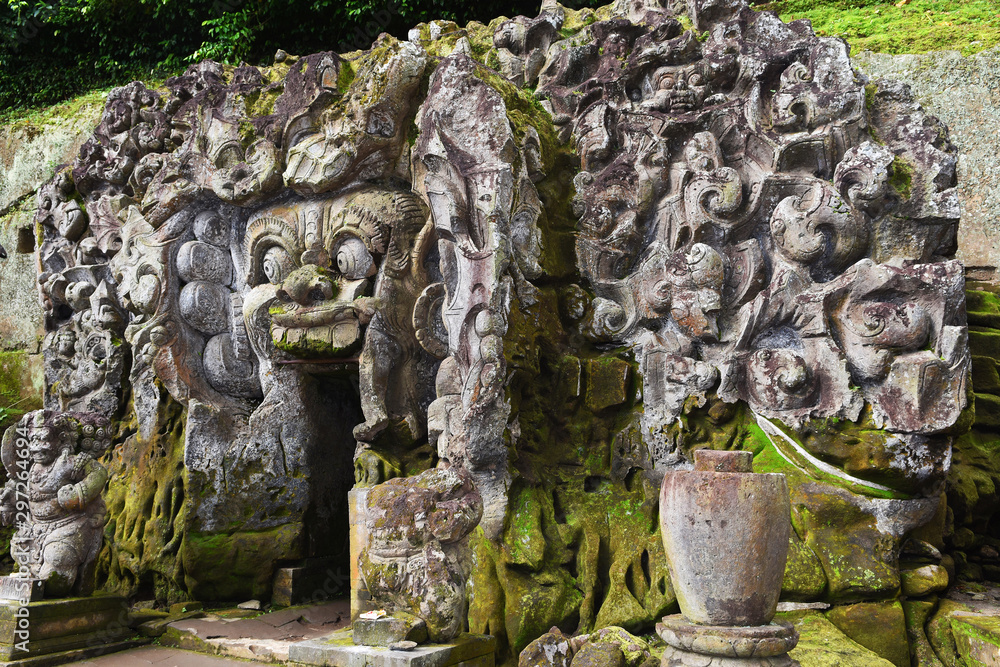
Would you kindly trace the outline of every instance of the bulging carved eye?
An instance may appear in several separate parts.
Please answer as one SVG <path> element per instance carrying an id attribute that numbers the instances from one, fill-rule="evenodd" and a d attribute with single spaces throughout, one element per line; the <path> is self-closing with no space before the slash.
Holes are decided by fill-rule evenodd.
<path id="1" fill-rule="evenodd" d="M 353 236 L 344 240 L 340 245 L 336 254 L 337 269 L 346 279 L 360 279 L 374 275 L 377 268 L 370 253 L 362 240 Z"/>
<path id="2" fill-rule="evenodd" d="M 688 80 L 688 84 L 694 86 L 701 86 L 703 83 L 703 77 L 699 74 L 695 73 L 690 76 Z"/>
<path id="3" fill-rule="evenodd" d="M 244 156 L 243 151 L 238 143 L 233 142 L 225 145 L 218 152 L 215 159 L 215 166 L 219 169 L 232 169 L 244 160 Z"/>
<path id="4" fill-rule="evenodd" d="M 263 259 L 263 271 L 268 281 L 272 284 L 279 284 L 296 268 L 290 254 L 283 248 L 279 246 L 275 246 L 268 249 L 265 253 Z"/>

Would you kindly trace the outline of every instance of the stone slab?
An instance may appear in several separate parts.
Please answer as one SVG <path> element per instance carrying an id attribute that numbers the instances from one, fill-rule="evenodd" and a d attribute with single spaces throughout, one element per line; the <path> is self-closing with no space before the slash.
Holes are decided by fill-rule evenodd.
<path id="1" fill-rule="evenodd" d="M 737 658 L 718 656 L 712 656 L 681 650 L 668 646 L 663 652 L 661 660 L 661 667 L 800 667 L 800 663 L 792 659 L 788 655 L 754 658 Z"/>
<path id="2" fill-rule="evenodd" d="M 123 651 L 143 646 L 151 640 L 145 639 L 133 638 L 127 640 L 94 646 L 40 655 L 36 655 L 23 658 L 16 656 L 10 661 L 0 661 L 0 667 L 54 667 L 67 664 L 78 664 L 82 661 L 87 661 Z"/>
<path id="3" fill-rule="evenodd" d="M 327 667 L 494 667 L 495 661 L 496 640 L 493 636 L 463 633 L 451 643 L 423 645 L 409 651 L 395 651 L 380 647 L 357 646 L 353 643 L 352 630 L 338 631 L 324 638 L 305 641 L 294 644 L 289 648 L 289 663 L 296 665 L 313 665 Z"/>
<path id="4" fill-rule="evenodd" d="M 410 641 L 420 644 L 426 642 L 428 638 L 426 624 L 423 619 L 406 613 L 397 612 L 393 615 L 375 619 L 358 618 L 352 625 L 353 635 L 353 641 L 358 645 L 387 647 L 397 642 Z"/>
<path id="5" fill-rule="evenodd" d="M 205 614 L 203 618 L 178 620 L 168 623 L 160 639 L 161 644 L 206 654 L 232 657 L 248 660 L 263 660 L 273 662 L 287 662 L 290 646 L 303 640 L 323 638 L 349 623 L 349 603 L 346 599 L 330 603 L 305 607 L 295 607 L 258 615 L 253 618 L 229 618 L 216 614 Z"/>
<path id="6" fill-rule="evenodd" d="M 171 648 L 156 646 L 145 646 L 118 653 L 85 660 L 75 663 L 79 667 L 149 667 L 153 665 L 160 667 L 264 667 L 270 663 L 263 661 L 251 661 L 212 656 Z"/>
<path id="7" fill-rule="evenodd" d="M 951 617 L 951 625 L 958 653 L 964 665 L 971 667 L 1000 667 L 1000 617 L 958 612 Z"/>
<path id="8" fill-rule="evenodd" d="M 92 597 L 44 600 L 23 605 L 9 602 L 0 603 L 0 660 L 24 659 L 35 656 L 89 648 L 98 649 L 103 646 L 114 644 L 133 634 L 129 627 L 127 602 L 121 596 L 97 595 Z M 19 649 L 27 640 L 27 652 Z"/>
<path id="9" fill-rule="evenodd" d="M 797 645 L 788 656 L 805 667 L 893 667 L 893 663 L 883 658 L 849 638 L 821 613 L 811 609 L 777 614 L 776 620 L 792 621 L 801 636 Z"/>
<path id="10" fill-rule="evenodd" d="M 0 601 L 20 601 L 35 602 L 43 599 L 44 595 L 44 581 L 40 579 L 11 576 L 2 576 L 0 579 Z"/>
<path id="11" fill-rule="evenodd" d="M 348 492 L 350 561 L 351 615 L 352 621 L 356 620 L 362 612 L 372 611 L 375 607 L 364 581 L 360 574 L 358 563 L 361 552 L 368 541 L 367 518 L 367 500 L 370 489 L 366 487 L 355 487 Z"/>

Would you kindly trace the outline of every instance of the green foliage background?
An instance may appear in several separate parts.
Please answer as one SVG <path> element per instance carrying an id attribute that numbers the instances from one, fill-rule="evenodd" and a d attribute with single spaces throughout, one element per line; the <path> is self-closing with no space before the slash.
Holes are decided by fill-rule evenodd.
<path id="1" fill-rule="evenodd" d="M 381 31 L 401 37 L 415 24 L 436 19 L 452 20 L 462 25 L 471 20 L 488 21 L 496 16 L 537 15 L 540 0 L 331 0 L 0 0 L 0 109 L 49 105 L 86 90 L 124 83 L 133 79 L 159 79 L 182 71 L 188 64 L 206 58 L 234 64 L 244 61 L 254 64 L 269 63 L 278 47 L 296 55 L 327 50 L 342 52 L 368 47 Z M 600 0 L 571 0 L 566 6 L 600 6 Z"/>
<path id="2" fill-rule="evenodd" d="M 296 55 L 327 50 L 342 52 L 365 48 L 383 31 L 401 38 L 417 23 L 438 19 L 452 20 L 462 25 L 473 19 L 487 23 L 496 16 L 537 15 L 541 0 L 0 0 L 0 111 L 50 105 L 88 90 L 120 85 L 134 79 L 157 80 L 180 72 L 189 64 L 205 57 L 228 63 L 268 64 L 278 47 Z M 1000 0 L 773 0 L 769 2 L 753 1 L 758 9 L 773 9 L 785 20 L 809 18 L 819 34 L 845 37 L 856 51 L 867 49 L 891 53 L 914 53 L 947 48 L 960 49 L 967 55 L 1000 43 Z M 568 7 L 598 6 L 611 0 L 565 0 Z"/>

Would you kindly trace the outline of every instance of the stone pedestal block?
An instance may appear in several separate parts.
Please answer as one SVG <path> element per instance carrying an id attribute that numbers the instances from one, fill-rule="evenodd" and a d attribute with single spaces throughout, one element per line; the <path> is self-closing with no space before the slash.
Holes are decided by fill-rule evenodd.
<path id="1" fill-rule="evenodd" d="M 758 626 L 744 626 L 740 627 L 701 625 L 690 622 L 683 616 L 678 614 L 664 617 L 662 622 L 656 625 L 656 631 L 668 645 L 661 662 L 662 667 L 700 666 L 727 667 L 781 667 L 799 665 L 796 661 L 790 659 L 787 654 L 798 642 L 799 634 L 792 624 L 787 622 L 776 622 Z"/>
<path id="2" fill-rule="evenodd" d="M 289 649 L 289 665 L 319 665 L 327 667 L 495 667 L 496 639 L 492 636 L 463 633 L 447 644 L 432 644 L 422 645 L 408 651 L 392 650 L 383 647 L 359 646 L 354 644 L 353 631 L 348 629 L 336 632 L 323 639 L 309 640 L 291 645 Z"/>
<path id="3" fill-rule="evenodd" d="M 273 605 L 286 607 L 296 605 L 314 603 L 340 596 L 350 577 L 343 569 L 343 563 L 331 558 L 307 559 L 296 565 L 277 569 L 274 576 L 271 601 Z"/>
<path id="4" fill-rule="evenodd" d="M 660 667 L 799 667 L 800 663 L 790 658 L 786 655 L 757 658 L 731 658 L 720 656 L 709 656 L 697 653 L 685 651 L 671 647 L 667 647 L 662 655 Z"/>
<path id="5" fill-rule="evenodd" d="M 40 579 L 27 577 L 13 576 L 2 576 L 0 579 L 0 601 L 36 602 L 44 598 L 44 581 Z"/>
<path id="6" fill-rule="evenodd" d="M 418 617 L 404 612 L 396 612 L 392 615 L 377 619 L 368 619 L 360 618 L 352 623 L 353 640 L 357 645 L 370 646 L 388 647 L 398 642 L 409 641 L 419 644 L 426 642 L 428 638 L 426 623 Z"/>
<path id="7" fill-rule="evenodd" d="M 16 602 L 0 602 L 0 663 L 49 665 L 62 664 L 88 656 L 117 650 L 133 644 L 122 643 L 133 634 L 128 625 L 128 606 L 125 599 L 119 596 L 97 595 L 91 597 L 44 600 L 22 605 Z"/>

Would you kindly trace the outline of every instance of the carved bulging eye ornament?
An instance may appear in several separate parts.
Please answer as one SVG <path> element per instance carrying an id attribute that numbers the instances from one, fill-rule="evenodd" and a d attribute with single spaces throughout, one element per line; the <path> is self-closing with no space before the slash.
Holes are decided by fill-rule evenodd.
<path id="1" fill-rule="evenodd" d="M 296 268 L 293 259 L 287 250 L 280 246 L 276 245 L 267 250 L 264 255 L 262 263 L 262 269 L 268 281 L 272 284 L 280 284 Z"/>
<path id="2" fill-rule="evenodd" d="M 339 242 L 335 249 L 334 260 L 337 271 L 347 279 L 357 280 L 373 276 L 377 272 L 377 267 L 371 254 L 363 241 L 359 237 L 349 236 Z"/>

